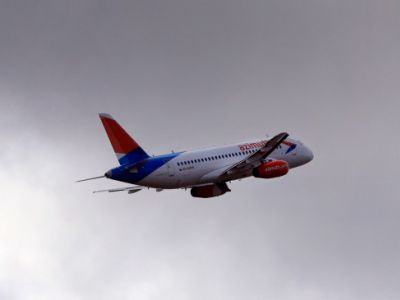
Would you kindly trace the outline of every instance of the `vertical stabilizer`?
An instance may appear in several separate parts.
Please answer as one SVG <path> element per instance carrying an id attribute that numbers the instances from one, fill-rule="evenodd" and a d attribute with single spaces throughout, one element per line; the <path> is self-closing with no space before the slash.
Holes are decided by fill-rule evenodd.
<path id="1" fill-rule="evenodd" d="M 149 157 L 149 156 L 139 145 L 119 124 L 111 115 L 103 113 L 99 114 L 101 120 L 118 160 L 121 165 L 140 161 Z"/>

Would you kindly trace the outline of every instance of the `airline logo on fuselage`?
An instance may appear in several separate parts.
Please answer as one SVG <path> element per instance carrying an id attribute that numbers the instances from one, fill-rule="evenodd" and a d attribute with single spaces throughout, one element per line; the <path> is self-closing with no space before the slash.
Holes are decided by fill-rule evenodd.
<path id="1" fill-rule="evenodd" d="M 287 154 L 291 152 L 295 149 L 297 145 L 293 143 L 286 141 L 285 141 L 282 143 L 288 146 L 288 148 L 285 154 Z"/>
<path id="2" fill-rule="evenodd" d="M 262 141 L 254 143 L 249 143 L 241 145 L 239 145 L 239 147 L 240 151 L 244 152 L 245 151 L 254 149 L 258 149 L 264 146 L 267 141 L 265 140 Z M 297 146 L 295 143 L 292 143 L 286 140 L 281 143 L 285 145 L 289 147 L 288 148 L 285 154 L 287 154 L 293 151 Z"/>
<path id="3" fill-rule="evenodd" d="M 254 143 L 250 143 L 244 144 L 239 146 L 240 151 L 244 152 L 245 151 L 254 149 L 263 147 L 267 141 L 261 141 L 259 142 Z"/>

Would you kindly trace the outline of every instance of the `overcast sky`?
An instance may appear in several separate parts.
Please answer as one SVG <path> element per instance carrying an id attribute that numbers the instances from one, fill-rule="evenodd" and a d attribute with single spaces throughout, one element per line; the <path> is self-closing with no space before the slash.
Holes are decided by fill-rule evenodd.
<path id="1" fill-rule="evenodd" d="M 400 129 L 400 2 L 396 0 L 245 0 L 113 0 L 38 0 L 32 1 L 0 0 L 0 185 L 0 299 L 152 299 L 188 299 L 367 300 L 400 299 L 400 191 L 398 180 L 400 161 L 398 133 Z M 126 185 L 105 179 L 77 184 L 76 179 L 99 175 L 118 164 L 98 117 L 97 112 L 111 113 L 151 155 L 231 143 L 286 131 L 310 147 L 316 156 L 311 163 L 275 180 L 248 179 L 230 184 L 232 192 L 218 198 L 194 200 L 187 191 L 141 192 L 137 194 L 91 194 L 92 190 Z"/>

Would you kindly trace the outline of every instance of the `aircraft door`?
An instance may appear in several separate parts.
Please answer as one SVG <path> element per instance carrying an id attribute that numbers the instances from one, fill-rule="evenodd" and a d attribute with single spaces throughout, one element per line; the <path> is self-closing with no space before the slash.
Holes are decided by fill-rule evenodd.
<path id="1" fill-rule="evenodd" d="M 173 164 L 169 162 L 168 164 L 167 162 L 167 168 L 168 176 L 170 177 L 174 177 L 175 175 L 175 170 Z"/>

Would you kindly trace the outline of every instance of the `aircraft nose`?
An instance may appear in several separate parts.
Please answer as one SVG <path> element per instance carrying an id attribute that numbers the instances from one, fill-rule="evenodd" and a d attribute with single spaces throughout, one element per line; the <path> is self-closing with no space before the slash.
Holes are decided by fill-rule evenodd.
<path id="1" fill-rule="evenodd" d="M 305 147 L 304 146 L 304 151 L 303 153 L 305 154 L 303 154 L 306 161 L 306 163 L 307 163 L 313 160 L 314 156 L 312 151 L 309 148 Z"/>

